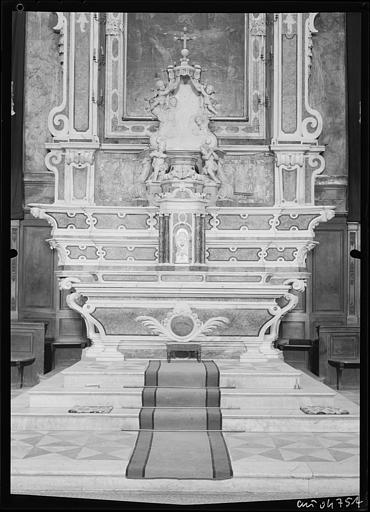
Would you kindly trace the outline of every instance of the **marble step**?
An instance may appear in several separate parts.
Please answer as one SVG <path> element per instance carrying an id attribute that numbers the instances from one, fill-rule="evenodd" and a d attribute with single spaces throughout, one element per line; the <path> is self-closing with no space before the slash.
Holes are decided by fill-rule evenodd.
<path id="1" fill-rule="evenodd" d="M 64 388 L 91 388 L 135 387 L 144 385 L 144 374 L 148 364 L 148 360 L 136 360 L 109 362 L 95 362 L 81 361 L 61 372 Z M 266 363 L 246 363 L 234 362 L 217 361 L 220 372 L 220 387 L 260 388 L 293 389 L 300 385 L 301 372 L 294 369 L 280 360 Z"/>
<path id="2" fill-rule="evenodd" d="M 120 464 L 118 469 L 108 468 L 106 472 L 92 473 L 91 469 L 78 471 L 72 466 L 70 471 L 66 468 L 61 471 L 32 471 L 22 470 L 11 475 L 11 494 L 43 495 L 69 497 L 69 491 L 79 498 L 120 500 L 119 491 L 135 491 L 139 493 L 136 499 L 140 502 L 145 493 L 154 493 L 163 492 L 165 500 L 170 497 L 170 504 L 176 503 L 176 493 L 180 495 L 179 504 L 184 496 L 210 492 L 213 500 L 220 494 L 220 502 L 224 501 L 228 494 L 244 493 L 247 488 L 249 493 L 265 492 L 289 493 L 289 499 L 303 500 L 306 496 L 310 504 L 310 498 L 324 497 L 328 495 L 338 497 L 359 496 L 359 478 L 357 473 L 316 475 L 294 462 L 279 465 L 279 472 L 269 473 L 269 467 L 265 463 L 265 470 L 255 470 L 256 464 L 252 463 L 249 474 L 240 475 L 228 480 L 187 480 L 165 479 L 126 479 L 124 474 L 125 464 Z M 133 499 L 131 493 L 129 498 L 122 496 L 124 501 Z M 107 492 L 112 492 L 111 498 Z M 277 497 L 269 499 L 280 499 Z"/>
<path id="3" fill-rule="evenodd" d="M 79 386 L 83 388 L 102 387 L 120 387 L 125 386 L 127 387 L 144 386 L 144 373 L 141 371 L 134 372 L 128 371 L 124 373 L 114 370 L 105 372 L 96 372 L 84 371 L 78 372 L 63 371 L 64 383 L 64 388 L 74 388 Z M 246 371 L 242 372 L 234 371 L 235 372 L 221 373 L 220 378 L 220 387 L 238 387 L 245 388 L 249 387 L 293 389 L 299 384 L 300 372 L 268 372 Z"/>
<path id="4" fill-rule="evenodd" d="M 343 415 L 306 415 L 297 408 L 291 409 L 276 409 L 266 408 L 233 410 L 222 408 L 222 426 L 223 430 L 280 432 L 289 431 L 316 432 L 357 432 L 359 428 L 358 414 L 356 407 L 352 407 L 351 414 Z M 108 414 L 84 414 L 68 413 L 67 408 L 61 407 L 32 407 L 12 412 L 11 419 L 12 431 L 29 430 L 110 430 L 114 429 L 137 430 L 139 426 L 139 409 L 114 409 Z"/>
<path id="5" fill-rule="evenodd" d="M 221 407 L 252 408 L 283 408 L 298 407 L 302 405 L 333 405 L 335 391 L 305 391 L 300 389 L 278 391 L 274 388 L 261 390 L 257 388 L 221 389 Z M 31 390 L 28 394 L 30 407 L 49 407 L 53 404 L 57 403 L 59 407 L 71 407 L 75 405 L 111 405 L 116 408 L 135 407 L 141 407 L 142 401 L 142 388 L 135 388 L 118 390 L 114 387 L 110 390 L 96 388 L 90 390 L 70 389 L 45 389 Z"/>

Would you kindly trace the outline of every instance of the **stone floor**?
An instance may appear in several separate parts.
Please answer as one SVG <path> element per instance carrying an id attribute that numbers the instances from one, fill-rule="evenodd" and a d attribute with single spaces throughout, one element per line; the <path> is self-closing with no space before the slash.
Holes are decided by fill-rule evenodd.
<path id="1" fill-rule="evenodd" d="M 314 469 L 317 462 L 340 462 L 348 468 L 357 461 L 359 450 L 359 436 L 355 433 L 317 433 L 313 434 L 301 433 L 270 433 L 224 433 L 225 440 L 228 446 L 233 465 L 235 475 L 244 474 L 247 467 L 252 462 L 270 463 L 274 461 L 288 462 L 293 461 L 304 462 L 309 468 Z M 67 461 L 87 461 L 86 469 L 91 461 L 118 461 L 123 471 L 136 439 L 136 432 L 86 431 L 60 431 L 54 430 L 44 431 L 21 431 L 12 433 L 12 460 L 21 468 L 18 461 L 37 458 L 38 463 L 41 467 L 44 461 L 50 464 L 51 457 L 60 466 Z"/>

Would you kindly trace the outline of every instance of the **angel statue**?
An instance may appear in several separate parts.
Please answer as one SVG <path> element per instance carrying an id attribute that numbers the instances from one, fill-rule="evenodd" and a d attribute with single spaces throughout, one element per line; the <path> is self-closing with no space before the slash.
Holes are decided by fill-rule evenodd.
<path id="1" fill-rule="evenodd" d="M 163 80 L 157 80 L 156 85 L 155 95 L 149 99 L 145 98 L 150 105 L 145 109 L 153 114 L 156 107 L 160 107 L 160 110 L 165 110 L 169 108 L 169 95 L 172 91 L 176 89 L 179 80 L 171 80 L 166 86 Z"/>
<path id="2" fill-rule="evenodd" d="M 218 170 L 219 163 L 219 158 L 215 151 L 212 148 L 208 142 L 206 142 L 200 147 L 201 151 L 202 157 L 204 161 L 203 170 L 204 174 L 208 175 L 213 181 L 219 184 L 221 183 L 216 174 Z"/>
<path id="3" fill-rule="evenodd" d="M 152 171 L 152 165 L 148 150 L 146 150 L 140 155 L 139 162 L 139 174 L 135 180 L 134 184 L 131 188 L 131 194 L 132 198 L 146 198 L 146 187 L 145 183 L 149 177 Z"/>
<path id="4" fill-rule="evenodd" d="M 204 85 L 201 83 L 191 78 L 191 81 L 195 89 L 202 95 L 203 99 L 203 103 L 207 110 L 214 115 L 217 115 L 216 105 L 217 103 L 215 97 L 215 91 L 213 86 L 209 84 Z"/>
<path id="5" fill-rule="evenodd" d="M 217 103 L 215 97 L 215 91 L 213 86 L 209 84 L 207 85 L 206 85 L 202 92 L 204 99 L 204 103 L 209 111 L 215 115 L 217 115 L 216 105 Z"/>
<path id="6" fill-rule="evenodd" d="M 163 177 L 169 166 L 168 162 L 166 162 L 167 156 L 165 152 L 166 143 L 163 139 L 159 138 L 156 141 L 156 148 L 150 153 L 150 157 L 152 157 L 152 162 L 153 172 L 150 177 L 149 181 L 158 181 Z"/>

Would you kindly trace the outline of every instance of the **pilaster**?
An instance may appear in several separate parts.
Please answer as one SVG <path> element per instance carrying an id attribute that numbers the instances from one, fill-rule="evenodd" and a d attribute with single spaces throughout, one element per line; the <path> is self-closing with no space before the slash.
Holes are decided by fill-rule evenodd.
<path id="1" fill-rule="evenodd" d="M 273 117 L 273 135 L 270 147 L 275 156 L 275 205 L 297 205 L 314 204 L 314 189 L 316 177 L 324 171 L 325 161 L 322 155 L 326 147 L 318 145 L 318 138 L 322 130 L 322 115 L 309 104 L 309 80 L 311 68 L 312 52 L 312 35 L 318 31 L 313 24 L 318 13 L 275 13 L 274 24 L 274 94 Z"/>

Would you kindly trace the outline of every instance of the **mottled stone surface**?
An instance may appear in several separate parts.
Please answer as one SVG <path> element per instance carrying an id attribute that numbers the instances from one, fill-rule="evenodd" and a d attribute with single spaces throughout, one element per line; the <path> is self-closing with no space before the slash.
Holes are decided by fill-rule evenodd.
<path id="1" fill-rule="evenodd" d="M 74 126 L 77 131 L 84 131 L 88 129 L 89 121 L 89 86 L 90 64 L 90 13 L 76 13 L 75 38 L 75 81 L 75 101 Z"/>
<path id="2" fill-rule="evenodd" d="M 71 225 L 75 226 L 78 229 L 88 229 L 88 224 L 86 223 L 87 217 L 84 213 L 76 213 L 75 216 L 71 217 L 68 216 L 67 213 L 59 213 L 53 212 L 55 213 L 48 213 L 51 217 L 55 219 L 59 228 L 61 229 L 66 228 Z"/>
<path id="3" fill-rule="evenodd" d="M 96 205 L 122 206 L 129 205 L 134 205 L 135 188 L 138 184 L 138 179 L 140 171 L 140 161 L 135 154 L 105 153 L 99 151 L 96 158 L 95 171 L 95 201 Z"/>
<path id="4" fill-rule="evenodd" d="M 271 155 L 263 153 L 248 155 L 249 156 L 229 157 L 225 157 L 223 167 L 224 173 L 228 182 L 233 183 L 234 194 L 232 198 L 233 205 L 238 206 L 246 205 L 267 206 L 273 205 L 274 199 L 274 181 L 273 160 Z"/>
<path id="5" fill-rule="evenodd" d="M 143 335 L 154 334 L 151 329 L 144 326 L 142 322 L 136 320 L 138 316 L 142 315 L 154 317 L 160 321 L 164 318 L 168 310 L 158 308 L 154 309 L 142 306 L 142 308 L 131 308 L 127 307 L 117 308 L 113 307 L 105 308 L 97 308 L 92 315 L 95 318 L 102 324 L 105 330 L 106 334 L 118 334 L 127 335 L 131 334 L 136 335 Z"/>
<path id="6" fill-rule="evenodd" d="M 319 32 L 313 35 L 313 56 L 309 90 L 311 106 L 321 113 L 323 120 L 323 130 L 318 143 L 327 145 L 325 153 L 326 167 L 325 174 L 347 174 L 347 146 L 346 133 L 347 129 L 346 120 L 346 99 L 345 48 L 345 13 L 319 13 L 314 24 Z"/>
<path id="7" fill-rule="evenodd" d="M 258 253 L 261 249 L 261 247 L 245 248 L 236 248 L 235 250 L 231 250 L 227 247 L 223 248 L 214 247 L 216 248 L 209 247 L 207 250 L 208 254 L 208 260 L 211 261 L 258 261 L 259 259 Z"/>
<path id="8" fill-rule="evenodd" d="M 44 162 L 44 158 L 47 152 L 44 146 L 44 142 L 51 142 L 47 121 L 49 112 L 51 108 L 60 104 L 62 96 L 62 69 L 58 55 L 58 49 L 59 35 L 53 31 L 52 27 L 56 25 L 57 16 L 48 12 L 39 12 L 27 11 L 26 36 L 25 83 L 24 124 L 25 172 L 41 172 L 46 169 Z"/>
<path id="9" fill-rule="evenodd" d="M 124 214 L 112 214 L 108 213 L 94 214 L 94 218 L 98 220 L 95 225 L 95 229 L 117 229 L 120 225 L 126 229 L 148 229 L 149 227 L 147 223 L 150 217 L 148 214 L 138 211 L 137 215 L 128 213 Z"/>
<path id="10" fill-rule="evenodd" d="M 297 65 L 296 61 L 297 55 L 297 38 L 293 35 L 282 35 L 282 63 L 283 67 L 282 78 L 282 125 L 281 127 L 285 133 L 294 133 L 297 128 Z M 296 14 L 292 16 L 296 19 Z"/>
<path id="11" fill-rule="evenodd" d="M 201 321 L 205 322 L 211 318 L 217 316 L 225 317 L 229 319 L 229 324 L 218 328 L 212 331 L 210 335 L 229 336 L 257 336 L 260 330 L 265 323 L 273 317 L 266 309 L 249 309 L 241 310 L 219 309 L 207 311 L 194 308 L 194 312 L 198 315 Z"/>

